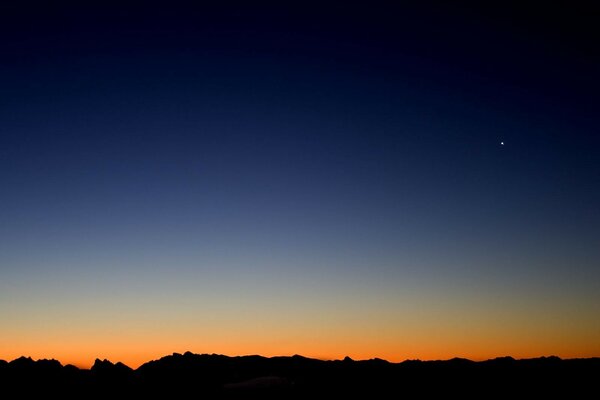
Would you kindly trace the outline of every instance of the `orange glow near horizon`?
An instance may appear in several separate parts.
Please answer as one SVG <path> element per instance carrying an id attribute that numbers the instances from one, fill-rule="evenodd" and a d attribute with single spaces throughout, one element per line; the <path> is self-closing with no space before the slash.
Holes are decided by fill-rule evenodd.
<path id="1" fill-rule="evenodd" d="M 107 359 L 114 363 L 120 362 L 135 369 L 147 362 L 154 360 L 176 353 L 182 354 L 188 351 L 198 354 L 219 354 L 233 357 L 237 356 L 258 355 L 266 357 L 289 356 L 297 354 L 310 358 L 326 360 L 342 360 L 346 355 L 355 360 L 362 360 L 378 358 L 393 362 L 399 362 L 417 359 L 425 361 L 432 360 L 446 360 L 456 357 L 465 358 L 476 361 L 481 361 L 497 357 L 510 356 L 516 359 L 523 359 L 547 356 L 557 356 L 564 359 L 579 358 L 600 357 L 600 353 L 591 353 L 586 351 L 562 353 L 535 352 L 535 351 L 520 353 L 489 353 L 489 355 L 467 354 L 439 353 L 435 355 L 424 351 L 423 356 L 418 356 L 416 352 L 412 352 L 413 356 L 408 357 L 380 354 L 373 355 L 369 353 L 357 352 L 350 352 L 323 356 L 319 354 L 330 354 L 326 351 L 304 352 L 277 352 L 273 353 L 267 352 L 240 352 L 189 350 L 180 349 L 163 352 L 147 351 L 132 353 L 107 352 L 100 356 L 95 356 L 89 351 L 81 354 L 70 351 L 45 353 L 41 352 L 20 353 L 12 352 L 1 358 L 7 361 L 13 360 L 22 356 L 29 357 L 35 360 L 48 359 L 56 359 L 64 365 L 70 364 L 82 369 L 90 369 L 96 359 Z"/>
<path id="2" fill-rule="evenodd" d="M 399 362 L 409 359 L 434 360 L 461 357 L 478 361 L 507 355 L 517 358 L 529 358 L 554 355 L 563 358 L 580 358 L 600 355 L 600 347 L 593 337 L 583 338 L 574 345 L 560 344 L 560 337 L 538 341 L 534 336 L 527 340 L 514 338 L 507 335 L 490 336 L 485 339 L 459 335 L 447 336 L 444 341 L 435 338 L 435 332 L 415 332 L 415 336 L 401 335 L 396 338 L 381 331 L 381 336 L 374 336 L 370 339 L 359 335 L 331 336 L 318 338 L 298 335 L 276 340 L 272 337 L 256 335 L 239 338 L 236 334 L 208 336 L 196 341 L 187 341 L 182 338 L 172 340 L 153 338 L 145 340 L 138 337 L 124 335 L 120 338 L 95 338 L 96 342 L 72 340 L 48 340 L 41 342 L 32 337 L 11 340 L 15 345 L 3 350 L 0 358 L 9 361 L 24 355 L 37 359 L 58 359 L 63 365 L 71 364 L 81 368 L 90 368 L 96 358 L 109 360 L 115 363 L 119 361 L 133 368 L 137 368 L 144 363 L 167 355 L 189 351 L 199 354 L 220 354 L 235 356 L 256 354 L 268 357 L 299 354 L 307 357 L 321 359 L 341 359 L 348 356 L 356 360 L 375 358 L 381 358 L 393 362 Z"/>
<path id="3" fill-rule="evenodd" d="M 145 297 L 131 297 L 129 291 L 112 290 L 110 297 L 81 296 L 74 301 L 59 298 L 53 303 L 17 292 L 9 293 L 13 302 L 20 301 L 19 312 L 6 313 L 3 325 L 0 358 L 9 361 L 24 355 L 39 359 L 56 359 L 63 363 L 89 369 L 96 358 L 119 362 L 135 368 L 146 362 L 177 352 L 220 354 L 232 356 L 255 354 L 269 357 L 296 354 L 317 359 L 341 359 L 348 356 L 354 359 L 382 358 L 396 363 L 409 359 L 431 360 L 458 357 L 480 360 L 503 356 L 526 358 L 555 355 L 564 358 L 580 358 L 600 356 L 600 328 L 594 303 L 583 296 L 546 296 L 542 293 L 532 296 L 531 292 L 516 293 L 511 297 L 489 291 L 483 294 L 475 287 L 453 292 L 444 289 L 418 290 L 408 286 L 403 290 L 383 285 L 349 291 L 320 290 L 307 284 L 303 287 L 268 285 L 242 290 L 180 287 L 167 292 L 156 289 Z M 312 296 L 304 294 L 312 288 Z"/>

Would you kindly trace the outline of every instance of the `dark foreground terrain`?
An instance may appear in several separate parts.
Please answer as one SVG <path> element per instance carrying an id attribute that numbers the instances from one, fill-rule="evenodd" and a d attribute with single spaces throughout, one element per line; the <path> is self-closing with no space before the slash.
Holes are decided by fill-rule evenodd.
<path id="1" fill-rule="evenodd" d="M 64 366 L 55 360 L 34 360 L 24 357 L 8 362 L 0 360 L 0 383 L 4 393 L 14 390 L 23 397 L 56 395 L 66 398 L 98 397 L 167 398 L 181 397 L 196 398 L 267 396 L 307 398 L 358 395 L 383 395 L 394 398 L 402 398 L 417 395 L 424 397 L 457 395 L 471 397 L 499 395 L 516 396 L 566 395 L 580 397 L 596 393 L 600 382 L 600 358 L 562 360 L 556 357 L 516 360 L 508 357 L 479 362 L 462 359 L 443 361 L 407 361 L 400 363 L 391 363 L 378 359 L 355 361 L 348 358 L 341 361 L 322 361 L 299 356 L 266 358 L 259 356 L 229 357 L 220 355 L 200 355 L 186 353 L 167 356 L 159 360 L 149 362 L 134 370 L 121 363 L 97 360 L 89 371 L 69 365 Z"/>

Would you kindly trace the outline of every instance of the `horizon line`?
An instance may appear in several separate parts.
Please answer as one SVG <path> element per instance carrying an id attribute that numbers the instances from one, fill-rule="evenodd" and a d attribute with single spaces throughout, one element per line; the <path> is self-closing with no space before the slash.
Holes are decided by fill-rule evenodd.
<path id="1" fill-rule="evenodd" d="M 529 360 L 556 359 L 563 361 L 573 360 L 600 359 L 599 356 L 564 358 L 554 355 L 541 355 L 536 357 L 518 358 L 508 355 L 479 360 L 475 360 L 458 356 L 446 359 L 407 359 L 397 362 L 391 361 L 377 357 L 365 359 L 353 359 L 347 356 L 342 359 L 331 359 L 307 357 L 300 354 L 286 355 L 265 356 L 258 354 L 230 355 L 215 353 L 195 353 L 188 351 L 182 353 L 174 352 L 155 359 L 151 359 L 142 363 L 138 367 L 134 368 L 120 361 L 114 361 L 107 359 L 95 358 L 93 364 L 88 368 L 79 366 L 71 363 L 63 364 L 60 360 L 53 358 L 41 358 L 35 359 L 30 356 L 23 355 L 11 360 L 0 359 L 0 361 L 9 364 L 19 360 L 24 359 L 35 363 L 47 361 L 59 363 L 61 367 L 71 366 L 81 370 L 92 370 L 97 363 L 104 363 L 108 362 L 113 365 L 120 364 L 134 371 L 149 363 L 159 361 L 168 357 L 200 356 L 219 357 L 233 358 L 258 357 L 266 359 L 289 358 L 300 357 L 304 359 L 326 362 L 358 362 L 379 361 L 391 364 L 402 364 L 408 362 L 422 362 L 426 363 L 439 362 L 446 362 L 458 360 L 474 363 L 483 363 L 498 360 L 525 361 Z"/>

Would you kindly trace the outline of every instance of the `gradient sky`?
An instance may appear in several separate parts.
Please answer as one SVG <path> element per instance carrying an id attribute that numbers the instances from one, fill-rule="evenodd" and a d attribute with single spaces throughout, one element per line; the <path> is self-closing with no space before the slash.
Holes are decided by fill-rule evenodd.
<path id="1" fill-rule="evenodd" d="M 84 1 L 31 7 L 0 4 L 0 360 L 26 355 L 89 367 L 97 356 L 133 366 L 173 352 L 280 355 L 300 354 L 320 358 L 442 359 L 460 356 L 479 360 L 503 355 L 581 357 L 600 356 L 600 177 L 598 9 L 551 6 L 545 8 L 450 6 L 435 2 L 393 7 L 373 3 L 311 6 L 234 4 L 212 8 L 168 2 L 93 6 Z"/>

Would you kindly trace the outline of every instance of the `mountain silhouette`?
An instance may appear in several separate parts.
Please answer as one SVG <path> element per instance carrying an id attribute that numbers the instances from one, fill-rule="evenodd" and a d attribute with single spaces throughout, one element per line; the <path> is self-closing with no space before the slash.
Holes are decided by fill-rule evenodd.
<path id="1" fill-rule="evenodd" d="M 478 362 L 460 358 L 443 361 L 408 360 L 397 364 L 379 359 L 356 361 L 347 356 L 343 360 L 325 361 L 298 356 L 284 357 L 241 356 L 233 357 L 215 354 L 195 354 L 187 352 L 183 354 L 176 353 L 144 364 L 135 370 L 122 363 L 97 359 L 90 369 L 80 369 L 71 365 L 64 366 L 57 360 L 34 360 L 29 357 L 21 357 L 9 362 L 0 359 L 0 384 L 6 391 L 15 390 L 25 396 L 44 395 L 59 395 L 64 398 L 79 398 L 86 395 L 114 397 L 132 396 L 149 398 L 181 396 L 192 394 L 196 397 L 241 397 L 250 394 L 296 397 L 315 397 L 363 394 L 368 395 L 395 394 L 399 396 L 418 395 L 427 397 L 456 395 L 471 397 L 491 395 L 522 396 L 533 396 L 565 394 L 571 397 L 586 394 L 595 389 L 600 370 L 600 358 L 574 359 L 563 360 L 557 357 L 547 357 L 517 360 L 511 357 L 504 357 Z"/>

